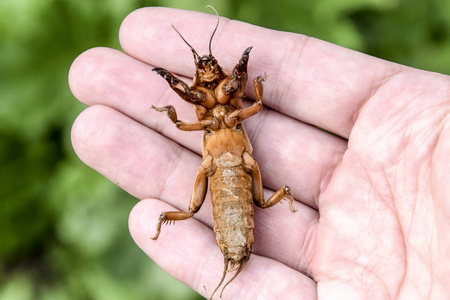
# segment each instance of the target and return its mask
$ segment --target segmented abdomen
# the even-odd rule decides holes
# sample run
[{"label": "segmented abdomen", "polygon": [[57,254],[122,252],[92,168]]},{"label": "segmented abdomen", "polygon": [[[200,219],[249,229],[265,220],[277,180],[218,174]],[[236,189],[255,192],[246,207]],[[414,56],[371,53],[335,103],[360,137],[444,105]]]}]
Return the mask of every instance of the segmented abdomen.
[{"label": "segmented abdomen", "polygon": [[253,233],[254,224],[253,219],[253,208],[252,185],[251,177],[240,165],[232,167],[218,167],[215,172],[210,181],[210,188],[213,207],[214,227],[217,243],[221,249],[225,257],[232,261],[241,261],[243,257],[248,257],[251,252],[251,246],[254,240]]}]

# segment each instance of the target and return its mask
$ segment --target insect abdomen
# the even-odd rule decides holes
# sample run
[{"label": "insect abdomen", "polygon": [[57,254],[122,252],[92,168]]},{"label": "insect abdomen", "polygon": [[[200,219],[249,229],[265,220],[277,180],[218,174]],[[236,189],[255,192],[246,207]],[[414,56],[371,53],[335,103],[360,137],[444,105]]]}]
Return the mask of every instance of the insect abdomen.
[{"label": "insect abdomen", "polygon": [[253,208],[252,185],[251,177],[240,165],[231,167],[218,167],[211,178],[210,185],[213,208],[214,226],[217,243],[221,249],[225,257],[234,262],[242,261],[242,259],[249,256],[251,252],[251,246],[254,240],[253,233],[254,224],[253,219]]}]

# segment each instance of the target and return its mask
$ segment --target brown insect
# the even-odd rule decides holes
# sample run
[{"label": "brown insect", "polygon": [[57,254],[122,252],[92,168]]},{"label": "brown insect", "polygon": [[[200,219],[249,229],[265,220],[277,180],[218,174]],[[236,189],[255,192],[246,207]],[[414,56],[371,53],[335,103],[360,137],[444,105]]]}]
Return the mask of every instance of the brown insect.
[{"label": "brown insect", "polygon": [[290,210],[295,213],[292,195],[288,186],[283,186],[265,202],[259,166],[252,156],[252,146],[241,122],[262,110],[263,81],[267,78],[266,74],[258,76],[253,81],[257,100],[249,107],[243,108],[242,101],[247,80],[247,64],[252,46],[246,49],[230,76],[220,66],[211,52],[211,42],[219,24],[218,12],[212,6],[206,6],[213,9],[218,17],[218,21],[209,41],[209,55],[200,56],[172,24],[175,30],[190,48],[193,54],[196,68],[192,86],[190,87],[165,69],[159,68],[153,69],[168,82],[171,88],[186,102],[193,104],[198,122],[188,123],[178,120],[174,107],[170,105],[161,108],[151,107],[160,112],[167,112],[169,117],[179,129],[186,131],[203,130],[202,144],[203,152],[203,160],[198,171],[189,205],[188,212],[170,211],[161,213],[157,227],[157,231],[153,239],[157,239],[160,233],[161,225],[190,218],[199,210],[206,196],[209,177],[214,221],[214,228],[217,243],[224,256],[224,270],[223,275],[211,298],[222,284],[228,272],[237,271],[223,288],[220,297],[227,285],[240,273],[250,256],[254,239],[253,203],[262,208],[269,208],[284,199],[288,199]]}]

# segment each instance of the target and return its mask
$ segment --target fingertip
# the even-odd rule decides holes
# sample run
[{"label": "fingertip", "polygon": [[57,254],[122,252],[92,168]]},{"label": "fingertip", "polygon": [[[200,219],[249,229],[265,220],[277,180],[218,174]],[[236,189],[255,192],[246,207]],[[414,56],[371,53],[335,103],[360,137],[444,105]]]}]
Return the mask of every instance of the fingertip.
[{"label": "fingertip", "polygon": [[92,153],[91,148],[91,144],[87,141],[91,140],[96,140],[95,136],[95,132],[101,132],[100,127],[93,131],[92,125],[97,123],[91,121],[96,118],[99,107],[93,106],[81,112],[75,120],[72,126],[71,133],[71,139],[74,150],[77,155],[82,161],[86,163],[87,158],[85,156],[90,153]]},{"label": "fingertip", "polygon": [[169,25],[168,27],[170,11],[177,10],[163,7],[144,7],[136,10],[127,15],[120,26],[119,33],[119,39],[122,49],[128,54],[145,61],[153,51],[158,52],[164,51],[164,43],[158,43],[158,36],[162,36],[166,37],[164,41],[165,43],[169,37],[170,39],[169,31],[173,31]]},{"label": "fingertip", "polygon": [[79,101],[81,97],[80,93],[81,89],[79,87],[81,86],[80,81],[80,72],[83,68],[84,64],[86,66],[84,58],[86,57],[85,53],[91,50],[88,50],[78,55],[72,63],[69,70],[68,77],[68,83],[72,93]]},{"label": "fingertip", "polygon": [[210,28],[214,29],[217,19],[218,18],[208,13],[161,7],[146,7],[134,11],[127,16],[122,23],[119,33],[120,44],[122,48],[127,54],[150,64],[156,64],[179,74],[186,76],[193,76],[195,64],[187,58],[193,58],[189,48],[185,45],[171,25],[172,24],[178,29],[186,40],[196,49],[198,53],[207,53],[209,36],[211,35]]},{"label": "fingertip", "polygon": [[99,62],[100,62],[115,54],[120,51],[105,47],[96,47],[87,50],[80,54],[73,62],[69,70],[68,80],[69,86],[74,96],[80,101],[86,104],[88,104],[92,91],[97,90],[97,83],[103,81],[99,77],[103,75],[103,73],[99,71]]},{"label": "fingertip", "polygon": [[136,40],[140,40],[144,43],[146,41],[140,37],[144,32],[143,28],[147,29],[150,27],[147,23],[150,18],[146,16],[151,13],[151,8],[146,7],[137,9],[128,14],[122,22],[120,26],[119,33],[119,39],[122,49],[127,53],[129,53],[131,49],[130,50],[131,41]]},{"label": "fingertip", "polygon": [[[124,174],[128,174],[129,169],[134,169],[134,165],[128,162],[128,148],[139,149],[139,147],[129,145],[125,142],[125,138],[130,136],[132,131],[136,136],[143,133],[135,133],[140,130],[139,125],[122,114],[107,106],[99,105],[95,105],[89,107],[79,114],[74,123],[71,130],[71,138],[73,149],[77,155],[84,163],[110,179],[116,184],[122,187],[128,180]],[[119,170],[123,171],[119,176],[113,176]]]}]

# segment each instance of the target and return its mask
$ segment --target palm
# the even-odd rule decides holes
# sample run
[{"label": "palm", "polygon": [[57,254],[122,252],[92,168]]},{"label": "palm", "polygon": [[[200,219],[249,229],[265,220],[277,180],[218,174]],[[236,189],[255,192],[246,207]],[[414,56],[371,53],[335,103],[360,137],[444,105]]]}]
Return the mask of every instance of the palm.
[{"label": "palm", "polygon": [[[273,190],[284,184],[290,185],[296,198],[297,213],[292,215],[286,205],[280,204],[266,210],[256,209],[254,254],[244,270],[223,294],[225,298],[254,298],[259,295],[269,299],[305,298],[382,299],[401,296],[407,298],[446,295],[442,281],[449,274],[448,257],[449,239],[446,235],[450,211],[445,195],[449,195],[446,151],[449,147],[445,119],[448,109],[448,78],[388,63],[318,41],[291,34],[268,31],[243,24],[228,22],[226,29],[239,34],[232,49],[220,48],[227,42],[219,37],[213,52],[221,65],[228,70],[236,63],[241,51],[251,44],[254,48],[249,64],[250,78],[265,71],[270,76],[265,86],[264,104],[275,109],[266,109],[246,123],[267,188]],[[200,163],[200,135],[178,131],[164,116],[148,111],[151,105],[159,106],[174,103],[183,119],[193,118],[192,108],[181,101],[141,60],[186,76],[191,75],[192,62],[177,49],[158,42],[147,48],[150,41],[168,33],[167,19],[177,19],[179,29],[183,30],[183,20],[193,19],[187,12],[153,8],[139,11],[127,19],[122,27],[121,44],[130,56],[108,49],[94,49],[82,55],[73,65],[70,76],[71,87],[78,99],[93,107],[81,114],[74,127],[73,142],[78,155],[88,164],[140,199],[149,199],[139,203],[131,214],[130,229],[137,243],[156,261],[172,275],[207,296],[217,284],[223,268],[220,250],[215,243],[209,202],[195,215],[201,222],[192,219],[171,227],[164,227],[158,242],[150,241],[159,212],[173,208],[186,209],[195,174]],[[289,61],[279,48],[278,38],[283,41],[290,54],[298,52],[303,55],[290,55],[298,61]],[[186,32],[186,37],[194,46],[205,42],[205,37],[193,36]],[[195,20],[213,26],[215,19],[197,13]],[[270,60],[256,49],[274,50]],[[153,30],[148,22],[159,28],[147,37],[144,30]],[[232,54],[236,59],[221,63],[221,58]],[[325,129],[331,134],[305,123]],[[268,39],[274,44],[259,42]],[[249,42],[249,35],[257,38]]]},{"label": "palm", "polygon": [[[436,211],[436,205],[444,200],[445,178],[438,178],[445,173],[444,149],[448,149],[448,143],[440,138],[442,121],[446,111],[440,89],[417,90],[413,93],[404,92],[396,97],[395,92],[388,89],[395,85],[405,87],[421,80],[416,72],[407,73],[392,79],[395,83],[386,83],[364,105],[356,121],[349,138],[349,146],[344,155],[341,163],[335,170],[328,186],[322,194],[319,207],[320,219],[317,229],[317,246],[313,263],[314,277],[323,289],[318,291],[324,296],[331,296],[342,292],[348,298],[386,299],[391,297],[416,295],[422,298],[433,295],[443,287],[438,284],[431,284],[432,276],[421,273],[434,268],[440,263],[433,255],[445,253],[438,246],[437,239],[441,229],[437,224],[442,217]],[[394,96],[388,99],[379,98],[378,94],[388,92]],[[428,281],[428,285],[417,284],[418,280]]]}]

